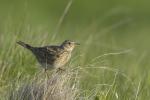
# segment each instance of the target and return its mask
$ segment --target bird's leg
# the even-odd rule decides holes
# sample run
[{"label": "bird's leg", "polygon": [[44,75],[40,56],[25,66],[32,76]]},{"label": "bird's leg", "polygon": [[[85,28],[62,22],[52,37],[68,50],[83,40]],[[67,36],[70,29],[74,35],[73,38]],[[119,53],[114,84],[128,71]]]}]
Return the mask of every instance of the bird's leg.
[{"label": "bird's leg", "polygon": [[46,78],[48,79],[49,77],[47,71],[48,68],[47,63],[47,55],[44,56],[46,56],[45,60],[46,58],[46,68],[44,69],[46,74]]},{"label": "bird's leg", "polygon": [[47,72],[47,68],[45,68],[44,71],[45,74],[46,72],[46,79],[50,78],[49,77]]}]

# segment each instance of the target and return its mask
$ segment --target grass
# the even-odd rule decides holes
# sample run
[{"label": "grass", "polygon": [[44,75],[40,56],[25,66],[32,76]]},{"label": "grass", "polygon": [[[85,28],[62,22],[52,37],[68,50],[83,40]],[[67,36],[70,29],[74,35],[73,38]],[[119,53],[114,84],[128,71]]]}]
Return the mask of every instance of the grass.
[{"label": "grass", "polygon": [[[95,18],[94,20],[84,23],[81,21],[79,24],[73,21],[69,22],[70,20],[68,16],[74,12],[68,12],[71,11],[71,7],[77,6],[78,5],[73,5],[71,0],[66,8],[60,19],[56,18],[57,22],[50,20],[51,24],[40,24],[36,25],[29,21],[33,18],[28,16],[29,12],[26,12],[27,7],[21,13],[19,17],[14,20],[15,15],[14,15],[12,10],[5,17],[3,21],[1,17],[2,22],[0,25],[0,70],[0,100],[69,100],[148,100],[150,96],[149,57],[149,29],[148,24],[139,20],[134,20],[139,17],[134,17],[133,15],[118,8],[112,9],[101,17],[99,19]],[[49,78],[45,76],[45,75],[39,67],[35,59],[30,52],[24,49],[19,47],[16,43],[16,41],[21,40],[36,46],[40,46],[52,44],[58,44],[66,39],[70,39],[75,40],[81,43],[81,46],[76,48],[70,62],[64,67],[66,68],[65,72],[57,73],[50,71],[49,74]],[[128,17],[124,17],[126,15],[133,17]],[[73,1],[73,3],[79,3],[74,1]]]},{"label": "grass", "polygon": [[[43,73],[41,76],[36,75],[40,70],[34,57],[26,50],[17,46],[16,41],[20,40],[21,37],[24,40],[28,39],[28,43],[35,45],[40,45],[49,44],[49,40],[45,39],[41,33],[36,32],[36,34],[31,34],[30,36],[27,34],[21,34],[16,36],[9,34],[10,35],[4,34],[2,36],[7,37],[5,42],[1,41],[2,45],[1,44],[2,49],[0,54],[1,60],[1,77],[0,82],[1,86],[0,91],[1,96],[0,96],[2,100],[6,100],[11,98],[11,100],[23,100],[19,98],[28,97],[29,100],[38,94],[40,96],[38,99],[45,97],[50,98],[50,100],[60,100],[60,98],[63,100],[74,100],[78,99],[89,100],[114,100],[118,99],[122,100],[133,99],[135,100],[140,99],[145,99],[149,98],[149,82],[148,69],[146,70],[148,63],[147,53],[142,54],[138,53],[135,49],[122,49],[124,50],[118,49],[114,50],[113,46],[109,45],[105,41],[106,38],[100,41],[102,43],[106,43],[106,45],[100,45],[100,47],[96,47],[100,43],[94,44],[96,43],[92,41],[97,38],[96,37],[89,35],[88,39],[84,42],[80,39],[80,43],[85,46],[77,47],[74,53],[70,62],[66,67],[67,71],[61,75],[53,73],[50,79],[46,79]],[[57,82],[53,85],[49,84],[47,85],[47,81],[53,80],[53,76],[58,77]],[[50,90],[50,95],[47,96],[44,91],[46,86],[48,87],[48,95]],[[51,92],[53,88],[56,89],[53,96]],[[97,51],[96,49],[92,52],[93,48],[97,48]],[[55,98],[55,93],[56,93],[58,98]],[[61,39],[57,41],[61,43]],[[63,96],[59,95],[63,92]],[[38,37],[36,38],[32,38],[34,36]],[[37,42],[37,38],[40,39]],[[74,70],[73,72],[68,70]],[[58,42],[53,42],[52,44]],[[97,56],[97,54],[101,54]],[[143,66],[144,68],[140,68]]]},{"label": "grass", "polygon": [[17,89],[16,90],[17,84],[15,87],[13,86],[9,96],[9,100],[73,100],[78,98],[79,90],[77,88],[78,82],[75,80],[77,79],[76,74],[78,72],[69,69],[68,71],[68,68],[66,72],[62,72],[56,73],[56,72],[51,75],[51,78],[45,78],[46,74],[44,77],[41,73],[36,73],[38,74],[34,77],[35,78],[29,81],[31,82],[27,82],[23,84]]}]

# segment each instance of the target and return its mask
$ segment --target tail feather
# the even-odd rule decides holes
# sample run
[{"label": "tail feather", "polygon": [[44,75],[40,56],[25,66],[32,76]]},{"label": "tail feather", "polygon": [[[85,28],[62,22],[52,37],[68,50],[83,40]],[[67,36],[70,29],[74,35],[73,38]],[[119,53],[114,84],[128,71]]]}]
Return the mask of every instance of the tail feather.
[{"label": "tail feather", "polygon": [[30,49],[30,51],[33,47],[28,44],[25,43],[21,41],[18,41],[17,43],[25,48]]}]

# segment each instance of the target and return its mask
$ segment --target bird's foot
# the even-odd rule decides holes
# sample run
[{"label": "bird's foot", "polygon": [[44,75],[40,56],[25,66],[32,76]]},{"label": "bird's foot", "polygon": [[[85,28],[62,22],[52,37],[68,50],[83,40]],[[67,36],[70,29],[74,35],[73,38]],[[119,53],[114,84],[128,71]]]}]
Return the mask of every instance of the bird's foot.
[{"label": "bird's foot", "polygon": [[65,71],[65,69],[63,68],[58,68],[56,72],[56,73]]}]

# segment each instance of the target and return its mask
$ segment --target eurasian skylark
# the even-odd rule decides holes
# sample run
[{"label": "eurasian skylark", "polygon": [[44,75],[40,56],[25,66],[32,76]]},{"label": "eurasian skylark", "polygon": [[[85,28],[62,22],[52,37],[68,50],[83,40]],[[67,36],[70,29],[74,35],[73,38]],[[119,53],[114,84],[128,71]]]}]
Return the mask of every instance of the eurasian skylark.
[{"label": "eurasian skylark", "polygon": [[61,70],[61,67],[65,65],[69,60],[71,56],[71,54],[76,45],[80,45],[79,44],[73,41],[67,40],[65,40],[61,45],[57,46],[52,45],[52,46],[36,47],[34,47],[21,41],[17,42],[17,43],[25,48],[26,48],[32,52],[33,53],[40,64],[45,70],[46,71],[48,69],[56,69],[60,68]]}]

